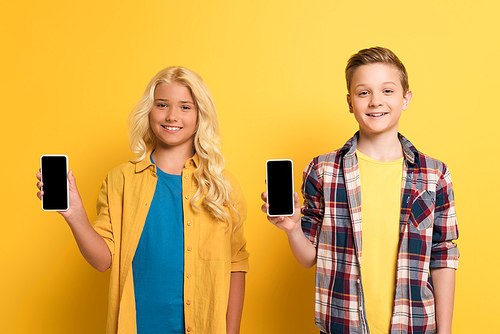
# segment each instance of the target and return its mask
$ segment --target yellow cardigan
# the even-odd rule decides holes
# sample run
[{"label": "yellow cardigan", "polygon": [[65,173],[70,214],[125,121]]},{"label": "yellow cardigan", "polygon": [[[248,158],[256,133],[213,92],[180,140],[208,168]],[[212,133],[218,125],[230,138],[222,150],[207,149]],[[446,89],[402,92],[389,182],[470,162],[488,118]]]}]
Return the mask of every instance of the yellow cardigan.
[{"label": "yellow cardigan", "polygon": [[[249,254],[246,250],[246,242],[243,232],[243,225],[247,212],[246,202],[239,184],[227,170],[223,172],[229,180],[233,190],[233,196],[239,216],[232,210],[227,209],[231,216],[231,223],[217,221],[205,210],[199,211],[190,205],[191,197],[195,194],[196,188],[192,175],[198,162],[197,154],[185,163],[182,175],[184,226],[184,299],[185,328],[187,333],[213,334],[226,333],[226,316],[231,272],[247,272],[249,268],[248,261]],[[112,256],[107,325],[107,333],[136,333],[136,318],[132,263],[154,193],[157,181],[156,166],[150,162],[149,153],[146,158],[136,163],[129,162],[121,165],[109,172],[102,185],[97,204],[97,218],[93,227],[104,239],[108,246]],[[195,203],[201,208],[201,200]]]}]

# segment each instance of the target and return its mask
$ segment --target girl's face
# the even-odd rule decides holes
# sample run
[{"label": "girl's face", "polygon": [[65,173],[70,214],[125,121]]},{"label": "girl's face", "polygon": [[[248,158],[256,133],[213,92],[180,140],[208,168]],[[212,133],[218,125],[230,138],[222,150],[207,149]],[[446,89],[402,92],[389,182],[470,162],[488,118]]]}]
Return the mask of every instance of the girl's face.
[{"label": "girl's face", "polygon": [[197,121],[197,110],[189,89],[176,83],[171,84],[163,83],[156,87],[154,94],[154,103],[149,118],[150,122],[150,126],[157,139],[157,146],[167,149],[178,148],[183,148],[194,153],[193,144]]}]

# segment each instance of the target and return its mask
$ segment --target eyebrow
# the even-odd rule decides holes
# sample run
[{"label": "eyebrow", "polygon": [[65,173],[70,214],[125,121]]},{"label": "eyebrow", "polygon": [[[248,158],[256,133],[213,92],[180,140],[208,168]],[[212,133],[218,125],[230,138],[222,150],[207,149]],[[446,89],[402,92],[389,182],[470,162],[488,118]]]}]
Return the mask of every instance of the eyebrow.
[{"label": "eyebrow", "polygon": [[[153,101],[157,102],[155,101],[163,102],[167,102],[170,100],[166,99],[156,99]],[[193,104],[194,106],[194,102],[190,101],[179,101],[180,103],[189,104]]]},{"label": "eyebrow", "polygon": [[[386,85],[388,84],[397,85],[397,83],[390,81],[386,82],[381,83],[381,85]],[[360,87],[366,86],[369,84],[361,83],[353,87],[355,88]]]}]

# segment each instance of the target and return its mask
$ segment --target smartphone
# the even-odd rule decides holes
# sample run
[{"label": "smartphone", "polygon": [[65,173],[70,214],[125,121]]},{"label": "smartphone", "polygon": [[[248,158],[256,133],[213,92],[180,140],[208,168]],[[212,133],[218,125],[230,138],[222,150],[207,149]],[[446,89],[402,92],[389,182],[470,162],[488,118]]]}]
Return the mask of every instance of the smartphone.
[{"label": "smartphone", "polygon": [[41,180],[43,183],[42,189],[44,193],[42,197],[42,209],[46,211],[65,211],[69,209],[69,185],[67,176],[68,172],[68,157],[65,155],[58,155],[48,154],[46,155],[42,155],[40,159],[41,169]]},{"label": "smartphone", "polygon": [[268,215],[272,217],[281,216],[290,216],[294,214],[294,201],[293,162],[289,159],[271,159],[266,161],[266,183],[267,191]]}]

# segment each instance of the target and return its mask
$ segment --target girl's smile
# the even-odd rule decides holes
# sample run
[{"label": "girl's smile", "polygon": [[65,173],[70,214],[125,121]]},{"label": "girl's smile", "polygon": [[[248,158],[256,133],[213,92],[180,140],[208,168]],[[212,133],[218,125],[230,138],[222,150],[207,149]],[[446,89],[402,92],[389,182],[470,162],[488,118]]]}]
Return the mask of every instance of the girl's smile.
[{"label": "girl's smile", "polygon": [[176,83],[170,84],[164,83],[157,86],[154,93],[154,104],[150,113],[150,126],[157,139],[157,145],[167,149],[174,148],[185,148],[186,150],[193,151],[193,143],[197,122],[197,109],[191,94],[190,90],[186,87]]}]

